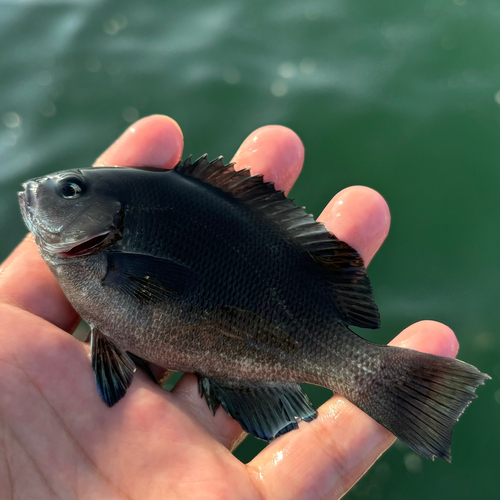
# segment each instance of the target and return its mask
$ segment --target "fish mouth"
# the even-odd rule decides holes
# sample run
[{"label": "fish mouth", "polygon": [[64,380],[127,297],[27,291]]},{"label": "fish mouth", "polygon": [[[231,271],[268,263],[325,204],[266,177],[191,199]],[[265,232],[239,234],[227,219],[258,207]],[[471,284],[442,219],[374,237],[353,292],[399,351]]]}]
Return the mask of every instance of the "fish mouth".
[{"label": "fish mouth", "polygon": [[[70,259],[80,257],[87,257],[94,254],[111,245],[121,238],[121,233],[115,229],[108,230],[101,233],[69,242],[50,243],[39,229],[37,231],[29,216],[23,209],[23,217],[29,229],[34,236],[36,243],[46,252],[62,259]],[[56,233],[50,232],[49,235],[55,235]]]},{"label": "fish mouth", "polygon": [[[111,230],[100,234],[87,237],[74,242],[55,245],[46,245],[45,249],[49,252],[63,259],[71,259],[81,257],[86,257],[98,253],[103,249],[111,245],[120,238],[115,231]],[[53,247],[52,251],[47,246]]]}]

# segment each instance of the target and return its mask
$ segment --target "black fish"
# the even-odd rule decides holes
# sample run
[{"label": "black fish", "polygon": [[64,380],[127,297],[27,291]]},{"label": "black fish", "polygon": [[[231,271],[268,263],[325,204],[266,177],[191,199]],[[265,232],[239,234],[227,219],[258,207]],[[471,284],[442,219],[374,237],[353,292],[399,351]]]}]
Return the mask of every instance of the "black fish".
[{"label": "black fish", "polygon": [[220,158],[210,163],[203,157],[193,163],[188,159],[170,171],[148,168],[91,168],[65,171],[28,181],[19,196],[24,219],[35,237],[41,254],[55,275],[71,303],[92,328],[91,353],[97,388],[102,398],[110,407],[123,397],[131,383],[136,363],[153,362],[167,369],[197,373],[200,391],[214,414],[220,404],[249,433],[267,441],[298,427],[297,420],[311,421],[318,415],[299,385],[304,382],[325,386],[346,397],[423,457],[449,460],[453,426],[475,395],[475,389],[489,377],[467,363],[396,347],[374,345],[353,333],[347,326],[379,328],[379,314],[360,254],[332,234],[262,177],[224,165]]}]

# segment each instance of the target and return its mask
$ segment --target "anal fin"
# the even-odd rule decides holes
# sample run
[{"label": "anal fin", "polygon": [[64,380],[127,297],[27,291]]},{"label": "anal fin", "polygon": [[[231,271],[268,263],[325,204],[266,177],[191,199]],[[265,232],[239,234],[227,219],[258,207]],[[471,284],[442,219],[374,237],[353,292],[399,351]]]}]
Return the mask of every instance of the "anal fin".
[{"label": "anal fin", "polygon": [[262,440],[270,441],[281,435],[298,428],[297,420],[311,421],[317,417],[317,412],[299,385],[294,383],[276,382],[260,383],[245,381],[224,381],[198,376],[200,396],[205,396],[208,405],[214,416],[219,404],[232,417],[236,420],[246,432]]},{"label": "anal fin", "polygon": [[125,394],[132,381],[136,367],[134,363],[126,352],[117,346],[110,340],[96,329],[93,328],[91,334],[91,357],[97,389],[102,400],[110,407],[117,403]]}]

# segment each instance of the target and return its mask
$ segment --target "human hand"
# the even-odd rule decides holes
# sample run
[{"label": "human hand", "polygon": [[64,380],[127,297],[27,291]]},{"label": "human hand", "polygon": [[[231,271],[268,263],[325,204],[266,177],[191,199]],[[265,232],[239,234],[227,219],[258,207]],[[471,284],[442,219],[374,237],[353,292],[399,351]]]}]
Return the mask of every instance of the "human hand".
[{"label": "human hand", "polygon": [[[199,397],[196,376],[185,374],[170,394],[154,385],[144,373],[137,374],[125,398],[109,409],[98,396],[89,359],[89,347],[67,333],[73,331],[79,319],[40,256],[32,239],[29,235],[0,268],[0,484],[0,498],[41,499],[136,499],[147,500],[171,498],[290,499],[339,498],[358,480],[395,438],[388,431],[340,396],[334,396],[320,408],[318,418],[275,440],[247,465],[240,463],[230,452],[243,434],[238,424],[220,408],[214,418],[204,400]],[[318,218],[339,238],[357,249],[367,266],[388,233],[390,217],[386,203],[379,194],[367,187],[346,188],[335,196]],[[97,165],[149,166],[172,168],[181,158],[183,146],[182,134],[177,124],[167,117],[153,116],[141,120],[128,129],[97,161]],[[246,139],[233,159],[239,168],[250,168],[286,191],[290,190],[302,168],[304,153],[302,143],[292,131],[283,127],[272,126],[258,129]],[[439,323],[426,321],[412,325],[395,338],[391,344],[446,356],[455,356],[459,346],[452,331]]]}]

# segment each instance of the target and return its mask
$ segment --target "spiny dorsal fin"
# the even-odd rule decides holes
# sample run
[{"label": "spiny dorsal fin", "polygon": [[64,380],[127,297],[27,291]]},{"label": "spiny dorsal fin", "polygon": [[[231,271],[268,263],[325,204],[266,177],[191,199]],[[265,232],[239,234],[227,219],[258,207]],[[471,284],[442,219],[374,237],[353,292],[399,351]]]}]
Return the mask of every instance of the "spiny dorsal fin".
[{"label": "spiny dorsal fin", "polygon": [[339,240],[320,223],[316,222],[313,216],[294,204],[293,200],[286,197],[283,191],[276,190],[272,182],[264,182],[262,174],[252,175],[248,169],[236,171],[232,163],[224,165],[220,156],[211,162],[207,161],[207,155],[204,155],[193,163],[190,157],[176,166],[175,170],[181,174],[198,179],[219,189],[259,211],[268,219],[273,221],[284,233],[288,240],[310,254],[313,259],[327,271],[333,290],[335,304],[346,324],[368,328],[378,328],[380,324],[378,309],[374,301],[369,278],[367,277],[363,261],[359,254],[347,244]]}]

